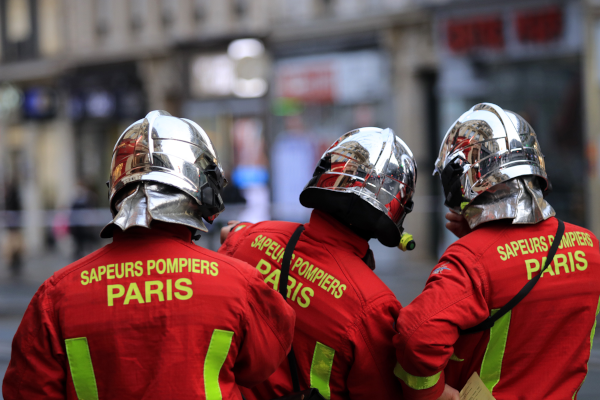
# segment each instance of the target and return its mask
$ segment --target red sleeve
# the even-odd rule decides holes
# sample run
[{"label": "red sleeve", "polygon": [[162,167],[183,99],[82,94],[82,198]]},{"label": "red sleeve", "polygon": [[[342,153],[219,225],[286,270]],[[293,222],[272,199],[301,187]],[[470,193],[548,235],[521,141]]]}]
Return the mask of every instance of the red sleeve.
[{"label": "red sleeve", "polygon": [[262,279],[262,275],[254,268],[248,268],[248,276],[249,282],[247,294],[247,304],[244,322],[244,339],[238,354],[234,368],[237,384],[246,387],[251,387],[266,380],[279,366],[284,360],[291,348],[295,324],[295,313],[279,293],[271,289]]},{"label": "red sleeve", "polygon": [[443,370],[454,352],[454,345],[459,337],[459,331],[475,326],[489,316],[489,310],[485,296],[487,286],[487,275],[468,250],[460,245],[454,245],[447,250],[430,276],[423,292],[409,305],[400,311],[397,326],[398,333],[394,338],[398,363],[393,371],[402,383],[404,398],[408,400],[416,399],[421,400],[437,399],[443,392],[445,382]]},{"label": "red sleeve", "polygon": [[67,364],[54,313],[53,305],[47,292],[50,285],[47,280],[37,291],[27,309],[13,340],[11,358],[3,383],[3,396],[7,399],[25,399],[29,400],[42,399],[66,399],[66,372]]},{"label": "red sleeve", "polygon": [[233,256],[233,255],[242,241],[244,240],[249,233],[251,228],[254,224],[245,222],[241,222],[234,227],[229,233],[225,241],[218,250],[218,253],[224,254],[229,256]]},{"label": "red sleeve", "polygon": [[395,333],[395,325],[401,306],[395,297],[386,295],[375,302],[355,326],[350,338],[354,346],[354,360],[347,379],[347,388],[352,399],[385,399],[396,400],[402,398],[401,386],[393,374],[393,370],[396,363],[394,348],[392,340]]}]

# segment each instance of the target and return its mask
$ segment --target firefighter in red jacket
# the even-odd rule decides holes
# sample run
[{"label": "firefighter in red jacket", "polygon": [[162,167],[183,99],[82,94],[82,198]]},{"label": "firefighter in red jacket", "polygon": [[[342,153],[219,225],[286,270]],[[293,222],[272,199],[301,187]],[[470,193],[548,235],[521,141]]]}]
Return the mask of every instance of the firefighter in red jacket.
[{"label": "firefighter in red jacket", "polygon": [[[390,129],[362,128],[347,133],[336,141],[324,154],[312,178],[301,194],[300,201],[306,208],[315,208],[293,252],[287,287],[287,298],[297,315],[293,345],[299,372],[300,389],[317,388],[326,399],[400,399],[402,389],[392,373],[395,363],[393,343],[394,325],[401,306],[394,295],[374,273],[374,263],[368,240],[376,237],[386,246],[398,246],[404,218],[412,208],[412,199],[416,182],[416,164],[408,147]],[[225,241],[219,252],[246,261],[255,267],[274,291],[278,289],[281,263],[286,245],[299,223],[273,221],[254,224],[243,223],[224,229]],[[243,392],[247,399],[270,399],[292,393],[289,362],[285,362],[266,382]]]},{"label": "firefighter in red jacket", "polygon": [[163,111],[155,111],[128,127],[115,145],[109,189],[109,197],[114,219],[102,232],[103,237],[115,236],[112,243],[57,272],[41,286],[30,303],[13,341],[11,360],[3,382],[4,399],[160,399],[171,398],[242,399],[237,385],[252,386],[265,380],[280,364],[290,349],[295,311],[264,283],[262,274],[245,263],[194,245],[191,238],[196,231],[207,231],[202,218],[211,222],[223,208],[220,193],[226,182],[212,145],[204,131],[192,121],[176,118]]},{"label": "firefighter in red jacket", "polygon": [[421,295],[400,311],[397,326],[398,334],[394,339],[398,362],[395,372],[402,383],[405,399],[458,399],[458,393],[475,371],[496,400],[521,399],[574,399],[586,376],[600,295],[600,257],[598,240],[589,230],[567,223],[557,253],[532,290],[513,308],[497,320],[491,329],[476,327],[504,306],[531,280],[541,272],[559,224],[552,207],[543,198],[550,189],[543,157],[534,131],[522,117],[493,104],[483,103],[475,106],[461,116],[449,130],[442,144],[435,172],[440,175],[450,212],[447,227],[462,238],[449,247],[433,270]]}]

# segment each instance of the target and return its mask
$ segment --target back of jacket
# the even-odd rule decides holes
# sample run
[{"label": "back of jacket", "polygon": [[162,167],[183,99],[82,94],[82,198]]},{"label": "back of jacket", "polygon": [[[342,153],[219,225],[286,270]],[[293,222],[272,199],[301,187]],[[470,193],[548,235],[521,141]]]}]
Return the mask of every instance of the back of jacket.
[{"label": "back of jacket", "polygon": [[237,385],[251,386],[264,380],[278,367],[290,347],[295,312],[263,283],[261,274],[244,263],[191,244],[189,229],[180,226],[158,223],[161,229],[131,228],[124,233],[116,231],[113,243],[59,271],[42,285],[33,299],[14,338],[12,357],[3,385],[4,396],[8,399],[140,399],[197,398],[202,399],[241,398]]},{"label": "back of jacket", "polygon": [[[362,260],[368,250],[368,243],[329,215],[314,210],[310,222],[306,225],[293,254],[288,283],[288,303],[296,310],[297,317],[293,346],[298,362],[301,388],[316,387],[326,399],[399,399],[400,386],[392,373],[395,363],[393,344],[394,325],[400,306],[394,295]],[[263,274],[263,279],[274,291],[278,289],[281,262],[286,244],[299,224],[273,221],[254,224],[241,223],[232,231],[219,251],[248,262]],[[270,399],[288,394],[293,390],[287,360],[266,382],[243,394],[248,399]]]},{"label": "back of jacket", "polygon": [[[565,222],[565,233],[554,259],[531,292],[508,313],[498,320],[489,331],[459,336],[459,331],[475,326],[511,300],[525,284],[540,272],[557,231],[557,220],[552,218],[534,225],[513,225],[503,222],[487,223],[451,246],[433,271],[422,294],[410,305],[401,311],[398,323],[399,333],[397,339],[399,368],[406,374],[421,377],[431,377],[444,370],[446,383],[460,390],[473,372],[477,372],[497,400],[518,399],[573,399],[586,376],[591,343],[600,297],[600,256],[598,239],[586,229]],[[429,399],[442,389],[443,378],[439,384],[425,389],[406,388],[407,398]]]}]

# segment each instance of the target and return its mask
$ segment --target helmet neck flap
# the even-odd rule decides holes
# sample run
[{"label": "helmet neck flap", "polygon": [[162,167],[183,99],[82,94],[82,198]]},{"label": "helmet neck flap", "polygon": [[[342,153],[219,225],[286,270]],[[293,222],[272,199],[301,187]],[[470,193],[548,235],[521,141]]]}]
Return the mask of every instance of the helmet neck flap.
[{"label": "helmet neck flap", "polygon": [[512,219],[512,224],[536,224],[555,215],[554,209],[543,197],[542,191],[537,177],[531,175],[519,177],[496,185],[479,196],[463,210],[463,214],[471,229],[483,223],[503,219]]},{"label": "helmet neck flap", "polygon": [[171,186],[154,182],[141,182],[128,186],[132,191],[115,204],[116,214],[111,222],[103,228],[100,235],[103,239],[112,237],[115,226],[124,231],[134,226],[149,228],[153,220],[170,223],[184,225],[196,230],[206,232],[208,231],[202,220],[202,215],[199,204],[188,195]]}]

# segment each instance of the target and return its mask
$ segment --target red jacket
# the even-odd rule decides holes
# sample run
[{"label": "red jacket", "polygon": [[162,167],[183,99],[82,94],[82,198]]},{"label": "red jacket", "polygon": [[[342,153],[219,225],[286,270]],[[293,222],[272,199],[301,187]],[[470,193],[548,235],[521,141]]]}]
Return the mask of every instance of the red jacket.
[{"label": "red jacket", "polygon": [[188,227],[153,222],[154,229],[132,228],[125,232],[115,231],[114,242],[57,272],[39,288],[28,308],[13,341],[11,360],[3,382],[4,399],[160,399],[171,398],[242,399],[237,385],[252,386],[263,381],[279,366],[290,348],[294,322],[294,311],[263,282],[261,274],[247,264],[194,245]]},{"label": "red jacket", "polygon": [[[314,211],[294,251],[288,283],[288,303],[296,310],[297,318],[293,344],[299,367],[301,388],[317,387],[326,399],[398,399],[401,395],[401,388],[393,374],[395,360],[392,342],[395,321],[401,306],[389,289],[362,260],[368,250],[368,243],[332,217],[319,211]],[[255,224],[240,224],[232,231],[219,251],[248,262],[263,274],[263,278],[271,288],[278,290],[280,267],[285,247],[298,224],[274,221]],[[291,393],[292,387],[287,360],[265,383],[243,392],[247,399],[269,399]]]},{"label": "red jacket", "polygon": [[399,333],[394,339],[398,361],[395,372],[402,381],[405,399],[437,399],[443,390],[444,382],[460,390],[475,370],[497,400],[522,399],[572,399],[586,376],[591,345],[590,336],[594,328],[600,297],[600,261],[599,242],[591,232],[575,225],[565,224],[566,231],[556,256],[535,287],[518,305],[496,322],[492,329],[484,332],[460,335],[459,331],[475,326],[509,301],[542,267],[557,229],[557,219],[553,218],[534,225],[514,225],[501,221],[486,223],[448,248],[429,278],[422,294],[400,312],[397,325]]}]

